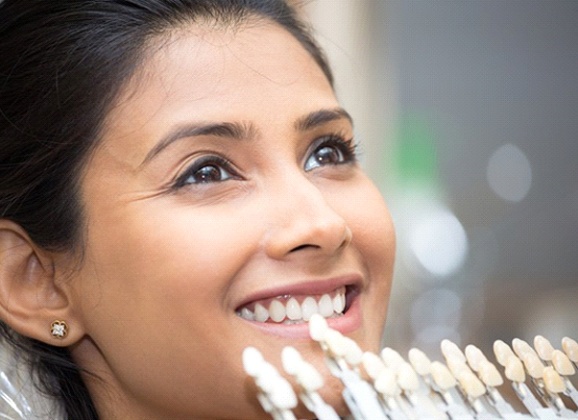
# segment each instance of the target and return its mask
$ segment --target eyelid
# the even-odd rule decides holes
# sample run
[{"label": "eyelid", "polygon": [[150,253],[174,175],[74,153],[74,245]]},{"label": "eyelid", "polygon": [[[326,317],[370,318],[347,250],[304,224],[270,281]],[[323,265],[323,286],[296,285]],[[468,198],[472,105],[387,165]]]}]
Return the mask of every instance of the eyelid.
[{"label": "eyelid", "polygon": [[328,143],[332,143],[341,145],[346,146],[355,146],[353,136],[347,134],[343,132],[338,131],[338,132],[329,133],[324,135],[318,136],[312,143],[310,149],[314,150],[320,146]]}]

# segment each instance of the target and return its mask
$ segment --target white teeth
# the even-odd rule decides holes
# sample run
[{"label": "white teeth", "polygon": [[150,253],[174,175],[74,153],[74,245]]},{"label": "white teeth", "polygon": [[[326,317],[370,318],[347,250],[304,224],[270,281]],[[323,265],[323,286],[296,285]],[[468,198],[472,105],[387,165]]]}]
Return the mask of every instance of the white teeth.
[{"label": "white teeth", "polygon": [[301,306],[303,319],[308,322],[312,315],[319,312],[317,303],[313,297],[306,297]]},{"label": "white teeth", "polygon": [[253,321],[255,318],[254,314],[247,308],[242,308],[240,315],[242,318]]},{"label": "white teeth", "polygon": [[256,304],[255,307],[255,321],[260,322],[265,322],[269,317],[269,313],[268,311],[265,307],[260,304]]},{"label": "white teeth", "polygon": [[270,305],[269,308],[269,315],[271,319],[275,322],[280,322],[284,319],[286,315],[286,311],[285,307],[281,302],[277,300],[273,300]]},{"label": "white teeth", "polygon": [[345,308],[345,303],[346,305],[345,298],[345,294],[343,293],[338,293],[333,299],[333,308],[334,312],[338,313],[342,313]]},{"label": "white teeth", "polygon": [[331,297],[327,294],[324,294],[319,301],[318,307],[319,309],[319,313],[324,317],[328,317],[332,315],[334,311],[333,304]]},{"label": "white teeth", "polygon": [[302,313],[300,304],[298,302],[295,298],[290,298],[286,305],[286,314],[288,319],[291,320],[297,320],[302,319]]},{"label": "white teeth", "polygon": [[325,318],[330,318],[335,316],[342,315],[346,305],[345,290],[345,286],[337,291],[333,297],[329,294],[323,294],[318,300],[312,296],[305,297],[301,304],[295,297],[291,297],[285,302],[280,298],[271,300],[267,308],[263,303],[256,303],[252,312],[248,307],[244,307],[237,311],[237,315],[246,320],[260,322],[265,322],[269,320],[276,323],[292,324],[310,320],[312,314],[319,314]]}]

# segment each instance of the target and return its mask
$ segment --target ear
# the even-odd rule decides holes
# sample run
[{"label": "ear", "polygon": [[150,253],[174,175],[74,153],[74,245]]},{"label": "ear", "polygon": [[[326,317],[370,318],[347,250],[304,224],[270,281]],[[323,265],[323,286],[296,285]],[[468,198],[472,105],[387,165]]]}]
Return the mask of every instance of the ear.
[{"label": "ear", "polygon": [[[53,255],[35,245],[24,230],[18,225],[8,220],[0,219],[0,318],[19,334],[56,346],[69,346],[82,338],[83,334],[80,324],[75,322],[74,312],[69,297],[67,283],[58,281],[55,277],[55,265]],[[65,337],[55,337],[52,333],[52,325],[54,321],[65,322],[69,327]]]}]

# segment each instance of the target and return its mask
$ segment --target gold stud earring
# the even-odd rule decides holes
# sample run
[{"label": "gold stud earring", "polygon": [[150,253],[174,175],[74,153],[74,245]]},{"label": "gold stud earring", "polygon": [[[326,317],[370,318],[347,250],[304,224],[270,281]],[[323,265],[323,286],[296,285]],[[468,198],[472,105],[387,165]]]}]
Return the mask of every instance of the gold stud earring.
[{"label": "gold stud earring", "polygon": [[67,336],[68,332],[68,326],[66,322],[64,321],[56,320],[52,322],[51,327],[51,335],[56,338],[61,339],[65,338]]}]

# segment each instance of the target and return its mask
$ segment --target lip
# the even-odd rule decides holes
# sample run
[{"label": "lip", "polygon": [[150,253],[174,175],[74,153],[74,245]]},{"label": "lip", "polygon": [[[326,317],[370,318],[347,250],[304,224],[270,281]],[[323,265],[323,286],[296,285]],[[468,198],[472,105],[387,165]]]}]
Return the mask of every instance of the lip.
[{"label": "lip", "polygon": [[[346,311],[343,315],[337,318],[327,318],[328,326],[344,334],[350,333],[360,328],[362,321],[362,313],[360,295],[363,289],[361,276],[355,275],[350,275],[331,279],[310,281],[288,286],[283,286],[259,291],[248,296],[236,308],[240,308],[252,302],[260,300],[273,298],[288,295],[320,295],[325,293],[329,293],[340,287],[354,288],[355,291]],[[290,325],[274,323],[266,323],[247,320],[239,317],[238,319],[263,333],[284,338],[297,339],[310,339],[308,323]]]}]

